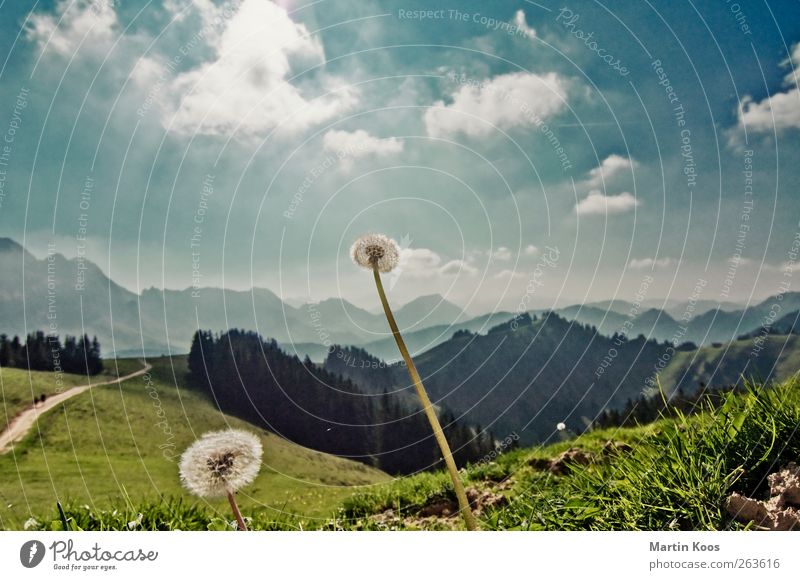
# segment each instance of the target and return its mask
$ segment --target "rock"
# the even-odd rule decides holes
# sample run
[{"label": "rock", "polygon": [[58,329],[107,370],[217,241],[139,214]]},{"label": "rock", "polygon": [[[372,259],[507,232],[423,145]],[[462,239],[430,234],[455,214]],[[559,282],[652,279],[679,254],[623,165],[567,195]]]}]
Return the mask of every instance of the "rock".
[{"label": "rock", "polygon": [[778,472],[768,475],[768,481],[771,491],[770,496],[780,496],[786,504],[788,504],[800,507],[800,466],[794,463],[789,463],[786,467]]},{"label": "rock", "polygon": [[785,467],[767,477],[770,489],[770,498],[766,501],[761,501],[745,497],[735,492],[730,495],[726,503],[726,511],[737,520],[743,523],[753,523],[763,529],[777,531],[800,530],[800,467],[792,462]]},{"label": "rock", "polygon": [[751,499],[734,492],[728,498],[726,508],[727,512],[736,519],[743,522],[752,522],[759,526],[765,526],[768,521],[768,514],[764,502]]}]

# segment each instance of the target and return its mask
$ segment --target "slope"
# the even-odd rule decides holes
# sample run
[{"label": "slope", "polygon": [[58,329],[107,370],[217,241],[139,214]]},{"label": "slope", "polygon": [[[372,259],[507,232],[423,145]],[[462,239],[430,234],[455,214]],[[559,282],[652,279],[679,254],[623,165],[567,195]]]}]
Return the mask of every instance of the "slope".
[{"label": "slope", "polygon": [[[149,374],[117,385],[95,389],[74,398],[42,417],[29,435],[10,452],[0,457],[0,527],[19,528],[30,514],[52,509],[56,500],[75,505],[86,504],[93,508],[125,505],[127,498],[134,502],[157,501],[164,496],[179,496],[194,501],[182,489],[179,481],[177,463],[180,454],[194,439],[205,431],[230,427],[243,428],[260,434],[265,451],[263,467],[258,478],[239,498],[244,506],[273,514],[287,512],[319,516],[326,515],[357,487],[390,480],[386,474],[364,465],[306,449],[219,412],[202,395],[184,389],[185,357],[152,359],[153,369]],[[204,504],[212,511],[227,514],[226,502],[212,501]]]}]

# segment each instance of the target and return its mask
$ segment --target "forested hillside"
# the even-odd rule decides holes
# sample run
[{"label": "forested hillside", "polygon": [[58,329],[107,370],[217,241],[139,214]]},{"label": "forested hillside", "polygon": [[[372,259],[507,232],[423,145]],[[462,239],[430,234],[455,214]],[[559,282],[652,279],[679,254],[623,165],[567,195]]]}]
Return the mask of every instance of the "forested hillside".
[{"label": "forested hillside", "polygon": [[[408,398],[388,393],[363,391],[353,380],[325,370],[312,363],[284,353],[274,341],[264,341],[257,333],[232,330],[217,336],[203,330],[195,334],[189,357],[190,384],[212,397],[220,409],[268,429],[294,442],[310,448],[367,463],[390,473],[411,473],[421,470],[441,468],[441,458],[427,420],[419,407],[410,405]],[[451,412],[442,410],[440,418],[458,464],[475,461],[493,450],[495,444],[492,435],[455,420]]]}]

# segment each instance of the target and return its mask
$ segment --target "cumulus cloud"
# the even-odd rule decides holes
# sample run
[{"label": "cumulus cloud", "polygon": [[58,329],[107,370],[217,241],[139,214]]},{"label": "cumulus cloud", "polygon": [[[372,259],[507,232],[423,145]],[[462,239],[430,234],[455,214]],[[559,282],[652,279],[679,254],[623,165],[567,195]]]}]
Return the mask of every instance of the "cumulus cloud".
[{"label": "cumulus cloud", "polygon": [[531,27],[527,24],[526,17],[524,12],[521,8],[515,14],[513,22],[516,27],[529,38],[534,39],[536,36],[536,31]]},{"label": "cumulus cloud", "polygon": [[426,248],[404,248],[400,250],[399,266],[404,273],[429,275],[435,273],[442,260],[438,253]]},{"label": "cumulus cloud", "polygon": [[587,197],[582,200],[575,206],[575,210],[578,215],[609,215],[626,213],[641,204],[633,195],[628,192],[624,192],[617,195],[605,195],[597,190],[591,190]]},{"label": "cumulus cloud", "polygon": [[465,274],[471,275],[478,272],[477,268],[462,260],[450,260],[439,269],[439,273],[446,276]]},{"label": "cumulus cloud", "polygon": [[761,132],[794,128],[800,128],[800,91],[796,88],[786,92],[778,93],[759,102],[755,102],[750,98],[743,99],[739,112],[739,118],[740,124],[750,130]]},{"label": "cumulus cloud", "polygon": [[503,280],[524,278],[526,276],[522,273],[514,270],[508,269],[504,269],[494,275],[493,278],[499,280]]},{"label": "cumulus cloud", "polygon": [[524,249],[524,254],[530,256],[534,256],[538,255],[539,251],[539,249],[536,245],[528,244]]},{"label": "cumulus cloud", "polygon": [[442,264],[444,261],[438,253],[427,248],[402,248],[400,252],[399,265],[391,274],[398,273],[398,276],[409,276],[419,278],[435,278],[441,276],[451,276],[461,274],[471,275],[477,273],[477,269],[467,261],[459,259],[450,260]]},{"label": "cumulus cloud", "polygon": [[488,252],[492,260],[507,261],[511,260],[512,254],[509,248],[504,246],[499,246],[496,250]]},{"label": "cumulus cloud", "polygon": [[27,39],[36,43],[43,52],[52,51],[62,56],[72,56],[82,44],[92,50],[104,52],[113,41],[117,18],[112,2],[99,0],[92,2],[85,0],[61,0],[56,4],[54,13],[33,13],[28,20],[25,31]]},{"label": "cumulus cloud", "polygon": [[229,135],[236,130],[246,134],[262,134],[279,126],[283,132],[291,133],[328,120],[354,105],[357,99],[354,91],[342,86],[336,91],[337,81],[320,74],[319,79],[330,93],[311,100],[301,93],[300,89],[288,81],[291,76],[313,65],[325,63],[324,48],[317,38],[312,36],[304,25],[291,20],[284,8],[266,0],[245,0],[223,25],[219,37],[209,39],[215,56],[212,60],[178,75],[165,93],[180,99],[172,104],[173,112],[165,111],[165,123],[175,132]]},{"label": "cumulus cloud", "polygon": [[497,76],[481,84],[467,84],[451,95],[452,103],[446,104],[440,100],[427,110],[424,117],[427,133],[433,137],[452,136],[460,133],[471,137],[484,136],[495,130],[493,126],[506,130],[515,127],[529,127],[541,124],[543,120],[553,116],[562,111],[566,105],[566,81],[553,72],[542,75],[518,72]]},{"label": "cumulus cloud", "polygon": [[651,258],[633,259],[629,262],[628,267],[629,269],[640,270],[644,270],[658,268],[664,268],[672,266],[676,263],[675,259],[667,257],[656,259]]},{"label": "cumulus cloud", "polygon": [[589,177],[589,181],[594,184],[599,185],[622,172],[630,172],[634,166],[634,162],[629,158],[624,157],[617,154],[612,154],[603,160],[599,166],[590,170]]},{"label": "cumulus cloud", "polygon": [[[797,78],[794,72],[789,72],[784,79],[786,85],[790,87],[786,92],[779,92],[758,102],[748,96],[743,99],[738,111],[739,125],[745,127],[749,130],[760,132],[778,131],[795,128],[800,128],[800,90],[797,85]],[[792,55],[782,65],[800,67],[800,42],[793,47]]]},{"label": "cumulus cloud", "polygon": [[362,130],[351,132],[336,130],[330,130],[323,136],[323,146],[324,150],[337,156],[344,164],[355,159],[371,156],[386,156],[398,153],[403,151],[403,141],[393,137],[384,139],[377,138]]}]

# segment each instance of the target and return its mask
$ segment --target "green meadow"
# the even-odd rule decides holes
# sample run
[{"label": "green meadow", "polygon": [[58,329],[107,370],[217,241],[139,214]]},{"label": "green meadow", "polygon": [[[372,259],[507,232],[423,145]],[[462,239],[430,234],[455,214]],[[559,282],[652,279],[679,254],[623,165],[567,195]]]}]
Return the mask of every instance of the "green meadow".
[{"label": "green meadow", "polygon": [[[12,451],[0,456],[0,527],[18,529],[29,517],[50,512],[58,501],[67,506],[87,506],[91,509],[123,509],[129,505],[159,504],[165,498],[184,498],[188,503],[197,500],[185,493],[180,485],[177,462],[182,451],[204,432],[228,427],[243,428],[260,434],[264,448],[264,464],[259,478],[238,496],[243,510],[259,510],[277,518],[291,513],[310,518],[326,517],[349,496],[363,487],[390,480],[389,475],[364,465],[306,449],[220,412],[202,395],[183,388],[184,358],[150,360],[152,372],[120,383],[93,388],[43,415],[25,438]],[[38,393],[52,386],[53,374],[4,368],[2,376],[8,416],[25,406],[20,404],[31,382]],[[209,514],[229,511],[225,499],[218,502],[201,502],[202,509]],[[118,369],[122,375],[142,367],[138,361],[121,360]],[[86,377],[68,377],[75,384],[85,384]],[[105,362],[116,373],[114,360]]]}]

